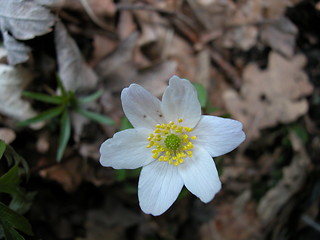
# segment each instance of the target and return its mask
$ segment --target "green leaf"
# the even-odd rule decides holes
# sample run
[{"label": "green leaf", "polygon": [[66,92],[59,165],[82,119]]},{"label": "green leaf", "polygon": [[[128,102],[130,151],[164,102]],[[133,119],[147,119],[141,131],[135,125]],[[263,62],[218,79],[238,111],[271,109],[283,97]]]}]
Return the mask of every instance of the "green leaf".
[{"label": "green leaf", "polygon": [[10,209],[14,210],[15,211],[20,214],[23,214],[27,212],[30,208],[32,204],[34,198],[36,194],[36,192],[32,192],[26,193],[19,188],[17,189],[19,190],[16,195],[15,193],[12,197],[13,197],[9,205]]},{"label": "green leaf", "polygon": [[120,131],[128,129],[133,128],[133,127],[129,120],[128,120],[125,116],[121,118],[121,121],[119,129]]},{"label": "green leaf", "polygon": [[4,141],[0,140],[0,159],[1,159],[6,149],[6,145]]},{"label": "green leaf", "polygon": [[78,101],[80,104],[87,103],[91,102],[97,99],[102,96],[103,92],[103,91],[100,90],[92,94],[85,97],[79,98]]},{"label": "green leaf", "polygon": [[61,118],[60,125],[60,131],[58,147],[57,156],[57,160],[60,161],[61,161],[62,157],[68,142],[70,138],[71,130],[71,126],[69,114],[67,110],[65,110]]},{"label": "green leaf", "polygon": [[16,229],[25,233],[29,235],[33,235],[31,226],[28,220],[24,217],[20,215],[2,203],[0,201],[0,224],[2,225],[5,235],[7,239],[25,239],[23,238],[15,238],[18,236],[17,233],[12,232],[12,229]]},{"label": "green leaf", "polygon": [[25,238],[13,228],[7,227],[5,231],[5,234],[6,240],[25,240]]},{"label": "green leaf", "polygon": [[20,179],[18,173],[18,165],[15,165],[7,172],[0,177],[0,192],[11,194],[15,194],[18,190],[17,189],[19,185],[20,181]]},{"label": "green leaf", "polygon": [[184,198],[189,195],[190,192],[185,188],[187,187],[183,187],[178,197],[178,200],[182,199],[183,198]]},{"label": "green leaf", "polygon": [[89,111],[79,108],[75,110],[80,114],[92,120],[100,123],[109,125],[113,125],[115,124],[113,120],[111,118]]},{"label": "green leaf", "polygon": [[206,107],[207,99],[207,91],[203,85],[198,83],[193,83],[193,84],[197,91],[199,101],[202,108],[205,108]]},{"label": "green leaf", "polygon": [[61,114],[63,111],[65,107],[63,106],[60,106],[53,108],[41,113],[38,115],[34,117],[18,123],[17,125],[20,126],[26,126],[31,124],[34,123],[41,121],[47,120],[57,116]]},{"label": "green leaf", "polygon": [[29,172],[29,167],[27,161],[23,158],[9,145],[8,144],[5,152],[4,155],[6,158],[9,166],[10,165],[16,165],[21,164],[26,174],[30,173]]},{"label": "green leaf", "polygon": [[292,127],[297,136],[298,136],[303,143],[304,144],[306,144],[308,141],[309,137],[308,133],[305,128],[304,129],[301,125],[297,124],[294,124]]},{"label": "green leaf", "polygon": [[61,96],[52,96],[40,93],[37,93],[25,91],[22,94],[22,96],[28,97],[39,101],[55,104],[62,104],[64,102],[64,98]]},{"label": "green leaf", "polygon": [[125,180],[126,178],[126,169],[119,169],[117,170],[116,171],[116,180],[120,182]]},{"label": "green leaf", "polygon": [[66,90],[63,85],[63,84],[59,75],[57,73],[56,77],[58,85],[58,88],[61,90],[62,96],[66,97],[68,95]]}]

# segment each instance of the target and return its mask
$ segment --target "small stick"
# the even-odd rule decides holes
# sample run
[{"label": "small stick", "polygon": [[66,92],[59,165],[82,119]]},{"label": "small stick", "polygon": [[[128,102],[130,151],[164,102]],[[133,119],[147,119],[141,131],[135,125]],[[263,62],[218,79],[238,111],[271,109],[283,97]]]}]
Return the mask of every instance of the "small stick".
[{"label": "small stick", "polygon": [[235,87],[238,89],[240,88],[242,80],[238,72],[233,66],[223,59],[223,57],[219,54],[213,50],[211,50],[210,54],[213,61],[217,63],[225,73],[232,81]]}]

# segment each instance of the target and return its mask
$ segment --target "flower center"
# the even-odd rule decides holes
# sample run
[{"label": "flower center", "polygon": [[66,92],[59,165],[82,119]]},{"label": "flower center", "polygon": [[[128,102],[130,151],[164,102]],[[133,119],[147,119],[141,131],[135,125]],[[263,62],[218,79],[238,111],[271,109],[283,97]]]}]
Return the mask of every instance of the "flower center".
[{"label": "flower center", "polygon": [[181,140],[179,136],[175,134],[171,134],[167,136],[164,141],[166,147],[171,150],[176,150],[180,147],[181,143]]},{"label": "flower center", "polygon": [[183,121],[182,119],[178,119],[178,125],[171,121],[167,124],[157,124],[153,134],[152,132],[148,138],[149,144],[145,147],[152,148],[153,158],[160,161],[169,162],[169,164],[179,165],[184,162],[184,158],[193,156],[193,151],[192,153],[193,145],[192,140],[196,140],[196,136],[189,136],[193,129],[188,127],[184,127],[180,125]]}]

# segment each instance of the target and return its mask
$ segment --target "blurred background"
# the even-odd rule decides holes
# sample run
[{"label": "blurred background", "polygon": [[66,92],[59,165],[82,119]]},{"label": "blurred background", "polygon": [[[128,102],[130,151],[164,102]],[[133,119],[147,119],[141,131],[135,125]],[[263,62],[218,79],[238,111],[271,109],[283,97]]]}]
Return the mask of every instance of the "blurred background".
[{"label": "blurred background", "polygon": [[[121,0],[8,0],[0,2],[0,23],[2,36],[0,47],[0,183],[0,239],[89,240],[107,239],[116,240],[128,239],[133,240],[256,240],[260,239],[281,240],[320,240],[320,220],[319,209],[320,179],[319,174],[320,134],[320,2],[310,0]],[[184,189],[175,203],[167,212],[158,217],[144,214],[139,207],[137,196],[137,185],[140,170],[116,170],[99,165],[99,146],[117,131],[132,127],[121,110],[120,91],[135,81],[160,98],[173,74],[191,80],[196,86],[204,114],[233,118],[242,122],[248,139],[230,154],[213,159],[218,167],[223,187],[212,202],[205,204]]]}]

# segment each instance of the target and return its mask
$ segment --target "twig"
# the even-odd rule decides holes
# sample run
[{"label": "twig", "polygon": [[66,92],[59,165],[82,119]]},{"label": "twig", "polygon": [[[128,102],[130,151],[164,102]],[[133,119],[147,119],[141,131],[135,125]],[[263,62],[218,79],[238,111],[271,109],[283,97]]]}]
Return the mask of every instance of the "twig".
[{"label": "twig", "polygon": [[303,215],[302,217],[302,221],[304,222],[311,227],[317,231],[320,232],[320,224],[315,221],[308,216],[307,215]]},{"label": "twig", "polygon": [[235,68],[230,64],[223,59],[222,56],[213,50],[211,50],[211,57],[216,64],[218,64],[225,73],[231,80],[237,89],[239,89],[241,85],[242,80],[239,74]]}]

